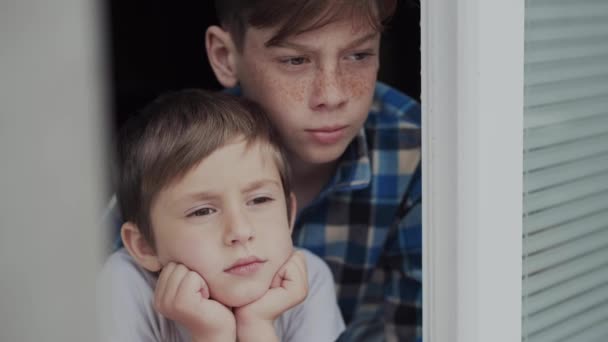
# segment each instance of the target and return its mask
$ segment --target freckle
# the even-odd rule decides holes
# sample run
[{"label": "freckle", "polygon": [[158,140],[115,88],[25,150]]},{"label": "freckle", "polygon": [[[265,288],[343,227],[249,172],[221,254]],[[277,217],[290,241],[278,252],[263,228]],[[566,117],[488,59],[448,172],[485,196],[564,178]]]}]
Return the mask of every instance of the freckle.
[{"label": "freckle", "polygon": [[369,88],[368,83],[372,83],[370,82],[366,82],[366,81],[365,77],[357,76],[351,76],[346,82],[347,86],[350,90],[352,98],[353,97],[360,97],[366,94],[369,90]]},{"label": "freckle", "polygon": [[290,82],[274,78],[270,79],[271,89],[273,89],[279,94],[276,94],[285,99],[289,99],[295,101],[301,102],[304,100],[305,88],[303,82],[299,81],[295,82],[292,81]]},{"label": "freckle", "polygon": [[290,98],[295,101],[300,102],[304,101],[305,87],[305,85],[303,81],[298,81],[296,82],[287,84],[283,84],[282,90],[283,89],[285,89],[286,93],[286,95]]}]

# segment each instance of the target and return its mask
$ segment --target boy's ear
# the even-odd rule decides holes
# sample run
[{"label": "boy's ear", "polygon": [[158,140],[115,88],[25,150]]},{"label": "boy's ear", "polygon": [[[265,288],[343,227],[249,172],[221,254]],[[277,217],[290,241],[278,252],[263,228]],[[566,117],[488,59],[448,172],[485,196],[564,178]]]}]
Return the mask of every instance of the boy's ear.
[{"label": "boy's ear", "polygon": [[297,202],[295,194],[292,191],[290,194],[290,207],[291,205],[290,211],[290,215],[289,220],[290,232],[292,232],[294,227],[295,221],[295,219],[297,215]]},{"label": "boy's ear", "polygon": [[236,70],[236,55],[238,52],[230,33],[218,26],[212,25],[207,29],[205,37],[206,52],[211,66],[217,79],[224,87],[229,88],[236,86],[238,82],[238,79]]},{"label": "boy's ear", "polygon": [[157,272],[161,270],[162,266],[154,250],[150,245],[142,234],[137,226],[131,222],[125,222],[121,228],[121,236],[123,244],[129,253],[139,265],[151,272]]}]

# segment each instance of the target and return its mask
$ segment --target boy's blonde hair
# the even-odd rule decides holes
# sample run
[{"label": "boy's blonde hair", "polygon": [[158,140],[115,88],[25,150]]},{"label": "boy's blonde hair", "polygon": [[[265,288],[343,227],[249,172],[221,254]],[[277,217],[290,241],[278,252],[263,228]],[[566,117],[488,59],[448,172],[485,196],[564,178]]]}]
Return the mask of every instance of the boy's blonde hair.
[{"label": "boy's blonde hair", "polygon": [[261,142],[267,145],[271,151],[279,172],[287,204],[287,215],[291,218],[290,187],[289,172],[287,160],[279,142],[278,136],[263,110],[256,104],[246,99],[222,93],[213,93],[201,90],[189,89],[163,95],[145,107],[138,116],[134,117],[124,126],[119,135],[117,150],[119,166],[117,179],[118,187],[117,193],[123,220],[136,224],[144,237],[154,247],[155,243],[150,220],[150,210],[153,202],[161,190],[178,180],[205,158],[218,149],[238,137],[244,137],[247,143]]}]

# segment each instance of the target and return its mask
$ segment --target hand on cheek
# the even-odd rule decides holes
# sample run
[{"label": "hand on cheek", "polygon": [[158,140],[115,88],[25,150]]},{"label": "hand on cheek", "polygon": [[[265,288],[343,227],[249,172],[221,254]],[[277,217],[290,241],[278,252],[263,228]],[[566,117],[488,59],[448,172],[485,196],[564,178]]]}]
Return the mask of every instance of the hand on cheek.
[{"label": "hand on cheek", "polygon": [[273,321],[282,313],[300,303],[305,299],[308,293],[308,282],[306,262],[304,254],[299,251],[295,251],[276,274],[272,281],[270,289],[259,299],[245,306],[235,309],[235,313],[237,328],[237,333],[239,340],[243,341],[253,336],[264,336],[263,330],[267,330],[271,328],[274,333]]},{"label": "hand on cheek", "polygon": [[204,279],[197,273],[190,270],[183,265],[170,262],[162,268],[155,290],[154,306],[157,311],[166,318],[176,321],[188,329],[194,341],[234,341],[236,337],[236,325],[235,318],[231,310],[218,302],[209,298],[209,289]]}]

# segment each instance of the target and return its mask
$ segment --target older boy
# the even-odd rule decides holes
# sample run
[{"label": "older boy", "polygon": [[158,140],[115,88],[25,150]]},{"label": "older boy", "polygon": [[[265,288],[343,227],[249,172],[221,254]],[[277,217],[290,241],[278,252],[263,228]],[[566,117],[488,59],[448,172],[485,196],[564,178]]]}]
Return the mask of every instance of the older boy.
[{"label": "older boy", "polygon": [[276,126],[288,153],[288,161],[293,171],[293,190],[300,206],[292,236],[295,244],[313,251],[328,263],[334,275],[340,307],[348,328],[342,339],[347,341],[414,340],[421,337],[421,194],[420,171],[420,109],[418,104],[406,96],[376,81],[379,64],[379,46],[383,23],[393,12],[396,0],[259,0],[216,0],[215,5],[222,26],[209,26],[206,35],[206,45],[209,61],[219,82],[227,88],[238,86],[236,92],[259,103]]},{"label": "older boy", "polygon": [[188,90],[161,97],[150,105],[122,131],[119,143],[119,159],[118,196],[123,218],[121,237],[126,250],[118,250],[108,260],[101,274],[102,310],[102,336],[109,341],[240,341],[334,341],[345,327],[335,300],[334,284],[329,269],[317,256],[305,251],[293,252],[291,235],[297,203],[290,189],[288,166],[273,130],[262,110],[245,99],[195,90]]}]

